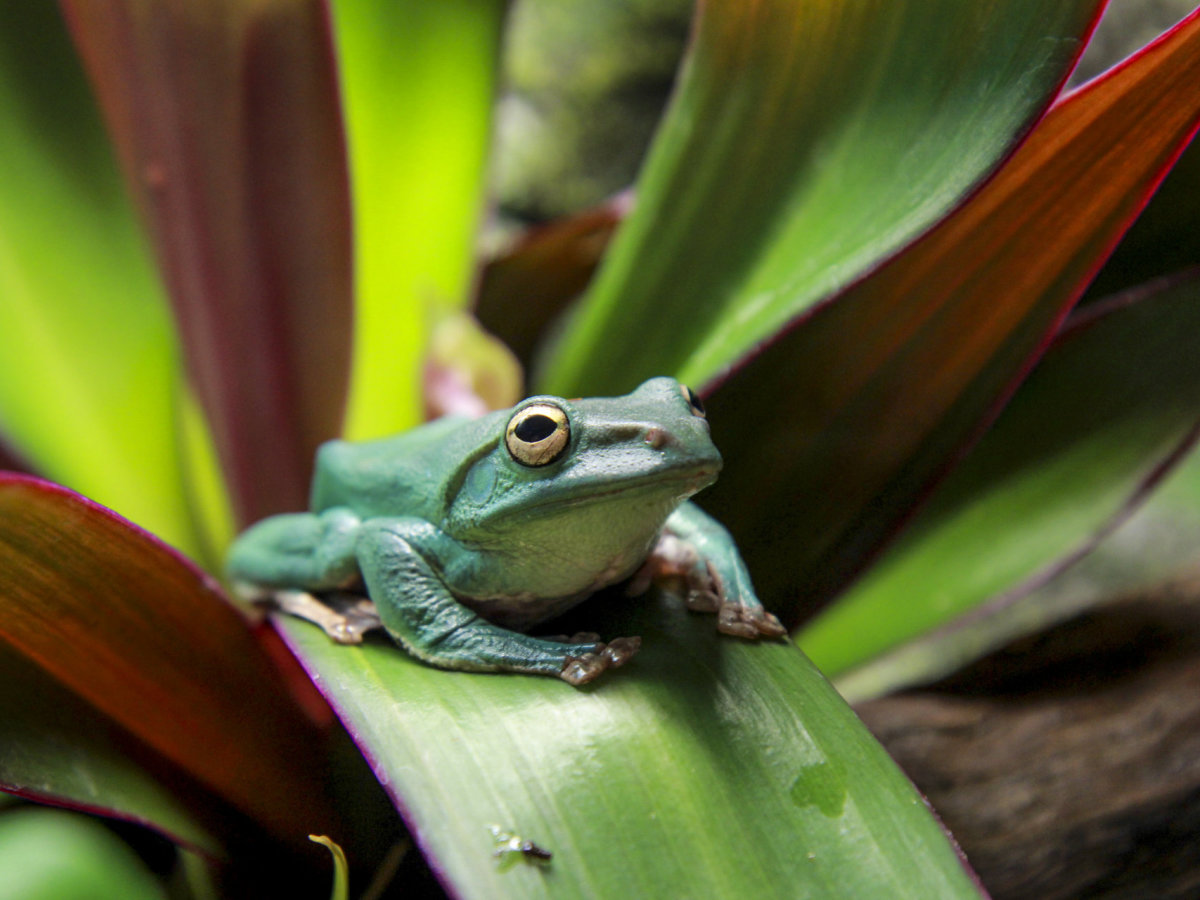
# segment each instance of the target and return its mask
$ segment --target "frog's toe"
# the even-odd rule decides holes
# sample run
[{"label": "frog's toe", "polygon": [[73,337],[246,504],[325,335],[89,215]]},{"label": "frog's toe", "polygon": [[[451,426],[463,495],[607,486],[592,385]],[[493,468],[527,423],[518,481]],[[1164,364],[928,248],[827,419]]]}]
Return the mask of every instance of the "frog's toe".
[{"label": "frog's toe", "polygon": [[778,639],[786,635],[786,630],[778,618],[761,607],[748,607],[735,603],[727,602],[720,605],[718,612],[717,627],[720,632],[749,640],[765,637]]},{"label": "frog's toe", "polygon": [[685,595],[685,604],[690,611],[704,613],[717,613],[721,607],[721,601],[719,595],[711,589],[705,588],[694,588],[688,590]]},{"label": "frog's toe", "polygon": [[579,656],[568,656],[559,674],[561,679],[573,685],[578,686],[594,680],[605,670],[623,665],[636,654],[641,644],[640,637],[616,638],[607,644],[600,644],[596,650],[584,653]]},{"label": "frog's toe", "polygon": [[614,668],[622,666],[627,662],[641,649],[641,636],[618,637],[607,644],[601,654],[609,661],[609,665]]}]

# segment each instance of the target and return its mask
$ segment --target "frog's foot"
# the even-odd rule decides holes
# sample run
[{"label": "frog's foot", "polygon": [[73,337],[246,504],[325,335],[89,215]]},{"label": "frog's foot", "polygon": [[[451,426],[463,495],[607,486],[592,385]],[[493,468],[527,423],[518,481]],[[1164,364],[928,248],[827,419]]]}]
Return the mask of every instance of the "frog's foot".
[{"label": "frog's foot", "polygon": [[786,630],[778,618],[764,609],[753,595],[734,595],[727,586],[730,580],[723,578],[711,560],[703,559],[690,543],[665,532],[644,565],[628,584],[627,592],[634,596],[644,592],[652,582],[659,584],[665,591],[683,597],[686,607],[692,612],[717,614],[717,628],[722,633],[750,640],[765,638],[779,639],[786,636]]},{"label": "frog's foot", "polygon": [[746,639],[754,640],[763,637],[777,639],[784,638],[788,632],[777,617],[760,606],[752,607],[729,601],[722,601],[717,611],[717,628],[722,633]]},{"label": "frog's foot", "polygon": [[270,597],[274,604],[282,611],[318,625],[335,642],[343,644],[357,644],[362,642],[364,633],[383,627],[375,606],[368,598],[361,595],[334,592],[321,599],[305,591],[277,591]]},{"label": "frog's foot", "polygon": [[[590,682],[607,669],[620,667],[630,660],[641,647],[641,637],[634,636],[617,638],[605,644],[600,642],[594,651],[588,652],[578,657],[568,656],[559,674],[560,678],[575,686]],[[589,638],[593,635],[577,635],[572,640]]]}]

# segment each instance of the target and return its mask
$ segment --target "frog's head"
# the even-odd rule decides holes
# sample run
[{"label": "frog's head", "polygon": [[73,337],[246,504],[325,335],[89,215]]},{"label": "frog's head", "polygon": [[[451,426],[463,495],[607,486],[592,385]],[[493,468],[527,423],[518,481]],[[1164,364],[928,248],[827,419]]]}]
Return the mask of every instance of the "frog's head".
[{"label": "frog's head", "polygon": [[584,536],[615,528],[656,533],[671,510],[716,479],[722,460],[712,441],[702,405],[693,392],[670,377],[650,379],[628,396],[574,400],[535,395],[506,412],[491,415],[494,438],[456,475],[448,505],[452,531],[485,537],[521,528],[540,531],[538,524],[567,527]]}]

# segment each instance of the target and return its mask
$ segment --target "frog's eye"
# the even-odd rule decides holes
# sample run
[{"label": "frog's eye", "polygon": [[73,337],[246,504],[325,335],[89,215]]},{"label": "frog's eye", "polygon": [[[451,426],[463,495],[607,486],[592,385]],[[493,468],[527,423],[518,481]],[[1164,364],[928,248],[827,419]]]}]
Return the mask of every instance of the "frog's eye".
[{"label": "frog's eye", "polygon": [[524,407],[514,414],[506,427],[505,442],[510,455],[519,463],[526,466],[535,467],[546,465],[558,459],[566,449],[569,442],[570,428],[568,419],[564,411],[557,406],[542,403]]},{"label": "frog's eye", "polygon": [[680,385],[682,394],[687,402],[692,413],[696,416],[702,418],[706,416],[705,408],[702,402],[692,389],[685,385]]}]

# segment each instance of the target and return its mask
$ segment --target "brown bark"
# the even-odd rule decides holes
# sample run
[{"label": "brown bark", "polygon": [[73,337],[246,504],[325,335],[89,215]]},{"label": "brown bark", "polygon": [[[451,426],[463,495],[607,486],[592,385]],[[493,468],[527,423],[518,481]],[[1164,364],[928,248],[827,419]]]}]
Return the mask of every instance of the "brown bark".
[{"label": "brown bark", "polygon": [[1190,594],[1144,598],[1107,607],[1036,638],[1024,640],[934,687],[862,704],[858,712],[943,817],[994,898],[1127,898],[1200,896],[1200,591]]}]

